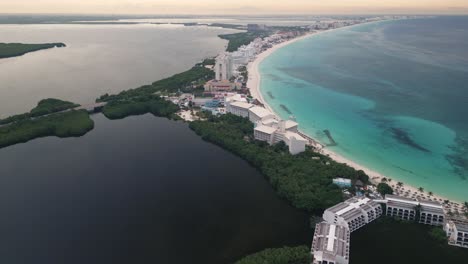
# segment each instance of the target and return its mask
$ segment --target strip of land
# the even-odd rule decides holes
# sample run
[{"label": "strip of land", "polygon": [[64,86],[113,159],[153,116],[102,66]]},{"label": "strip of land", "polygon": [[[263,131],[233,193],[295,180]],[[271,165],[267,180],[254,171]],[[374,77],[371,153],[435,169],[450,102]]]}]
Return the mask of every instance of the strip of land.
[{"label": "strip of land", "polygon": [[0,43],[0,59],[21,56],[31,52],[58,47],[58,48],[67,46],[63,43],[55,43],[37,44],[33,44],[11,43]]},{"label": "strip of land", "polygon": [[94,122],[90,117],[88,111],[84,109],[78,110],[80,106],[73,103],[56,99],[46,99],[40,101],[36,107],[29,112],[22,114],[9,117],[0,121],[0,148],[2,148],[20,143],[24,143],[37,138],[51,136],[55,136],[63,138],[68,137],[78,137],[85,134],[94,128]]}]

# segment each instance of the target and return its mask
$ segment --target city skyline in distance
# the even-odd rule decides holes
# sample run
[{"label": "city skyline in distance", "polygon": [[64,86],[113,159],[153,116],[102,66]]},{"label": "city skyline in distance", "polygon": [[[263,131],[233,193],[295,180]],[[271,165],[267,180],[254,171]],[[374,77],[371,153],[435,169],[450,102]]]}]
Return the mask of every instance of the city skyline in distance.
[{"label": "city skyline in distance", "polygon": [[61,0],[17,0],[13,1],[1,1],[0,6],[1,13],[32,13],[97,14],[177,14],[184,15],[188,14],[199,15],[235,15],[239,14],[252,15],[279,14],[357,14],[459,14],[468,14],[468,0],[414,0],[410,1],[392,0],[381,2],[374,0],[330,0],[325,2],[314,0],[291,0],[286,3],[278,3],[265,0],[250,1],[246,0],[225,0],[221,1],[209,0],[201,0],[197,1],[189,0],[69,0],[65,2]]}]

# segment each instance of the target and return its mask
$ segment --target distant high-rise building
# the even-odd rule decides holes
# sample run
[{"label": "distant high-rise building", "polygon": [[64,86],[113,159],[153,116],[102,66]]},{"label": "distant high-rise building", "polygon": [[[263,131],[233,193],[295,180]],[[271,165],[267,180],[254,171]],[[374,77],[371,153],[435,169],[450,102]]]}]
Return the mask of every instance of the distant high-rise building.
[{"label": "distant high-rise building", "polygon": [[232,77],[233,65],[231,56],[227,53],[223,53],[216,58],[215,71],[215,79],[219,81],[228,80]]},{"label": "distant high-rise building", "polygon": [[247,27],[248,31],[251,32],[265,31],[267,30],[267,26],[263,24],[248,24]]}]

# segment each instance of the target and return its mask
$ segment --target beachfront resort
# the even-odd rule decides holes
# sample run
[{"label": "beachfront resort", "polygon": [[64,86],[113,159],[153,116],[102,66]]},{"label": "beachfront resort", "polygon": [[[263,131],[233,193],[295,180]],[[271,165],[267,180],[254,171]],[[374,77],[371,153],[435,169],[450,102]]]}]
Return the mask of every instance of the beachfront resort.
[{"label": "beachfront resort", "polygon": [[[343,195],[349,199],[325,210],[322,221],[316,224],[311,250],[313,257],[313,264],[348,264],[350,260],[351,240],[352,233],[383,216],[443,228],[449,245],[468,248],[468,221],[465,217],[467,206],[436,196],[431,193],[425,194],[422,188],[417,189],[399,182],[393,183],[382,175],[371,172],[372,185],[363,186],[361,182],[353,182],[349,179],[335,178],[332,182],[343,189]],[[169,98],[182,107],[195,106],[201,111],[207,111],[214,115],[230,114],[248,119],[254,125],[254,139],[273,145],[283,142],[292,155],[300,154],[310,147],[321,153],[328,154],[337,161],[353,165],[330,152],[321,144],[299,130],[299,125],[293,116],[285,120],[278,116],[265,102],[259,90],[260,78],[258,71],[259,63],[276,49],[322,30],[344,26],[351,24],[315,24],[311,33],[295,32],[279,32],[264,38],[258,38],[249,44],[241,47],[235,52],[226,52],[219,55],[209,67],[215,72],[215,78],[205,83],[203,96],[198,98],[190,94]],[[394,194],[381,195],[374,186],[379,183],[388,184]],[[189,110],[182,110],[181,117],[189,121],[197,119],[197,114],[188,114]],[[250,30],[264,30],[264,26],[249,25]],[[358,187],[358,191],[352,193],[348,190]]]}]

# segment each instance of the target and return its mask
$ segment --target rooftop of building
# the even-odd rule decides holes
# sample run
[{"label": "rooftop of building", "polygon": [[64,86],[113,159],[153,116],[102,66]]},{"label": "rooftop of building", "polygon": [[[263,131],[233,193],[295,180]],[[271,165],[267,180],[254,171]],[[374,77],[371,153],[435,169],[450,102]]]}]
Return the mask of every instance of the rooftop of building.
[{"label": "rooftop of building", "polygon": [[277,126],[278,124],[278,120],[277,120],[274,118],[270,118],[263,120],[260,122],[264,125],[269,126],[273,126],[273,125]]},{"label": "rooftop of building", "polygon": [[258,126],[254,129],[257,131],[267,134],[271,135],[272,134],[276,132],[277,130],[276,128],[262,125],[260,126]]},{"label": "rooftop of building", "polygon": [[339,178],[336,178],[332,180],[334,181],[332,182],[341,183],[351,184],[351,179]]},{"label": "rooftop of building", "polygon": [[327,209],[326,211],[329,211],[339,216],[344,218],[346,220],[351,220],[363,214],[361,210],[369,211],[374,208],[381,205],[366,197],[361,197],[357,198],[355,197]]},{"label": "rooftop of building", "polygon": [[403,203],[407,203],[415,205],[417,205],[420,203],[415,199],[409,198],[395,195],[391,195],[387,194],[386,196],[385,194],[385,199],[389,201],[394,201]]},{"label": "rooftop of building", "polygon": [[293,137],[295,140],[302,141],[307,141],[306,139],[297,133],[287,131],[285,134],[286,138],[290,139],[290,141]]},{"label": "rooftop of building", "polygon": [[270,111],[265,108],[257,106],[255,106],[251,108],[248,110],[260,118],[264,118],[270,116],[274,116],[274,114]]},{"label": "rooftop of building", "polygon": [[235,102],[230,103],[230,105],[238,108],[241,108],[246,110],[252,108],[254,105],[251,104],[246,102],[235,101]]},{"label": "rooftop of building", "polygon": [[294,121],[290,120],[286,120],[285,123],[285,129],[288,129],[298,126],[298,123]]},{"label": "rooftop of building", "polygon": [[455,225],[457,229],[457,231],[462,232],[468,233],[468,223],[456,222],[454,222]]},{"label": "rooftop of building", "polygon": [[313,244],[312,245],[312,251],[316,252],[321,251],[328,254],[328,257],[340,256],[348,258],[349,252],[349,243],[350,233],[349,229],[345,228],[344,226],[331,224],[323,222],[316,225]]}]

